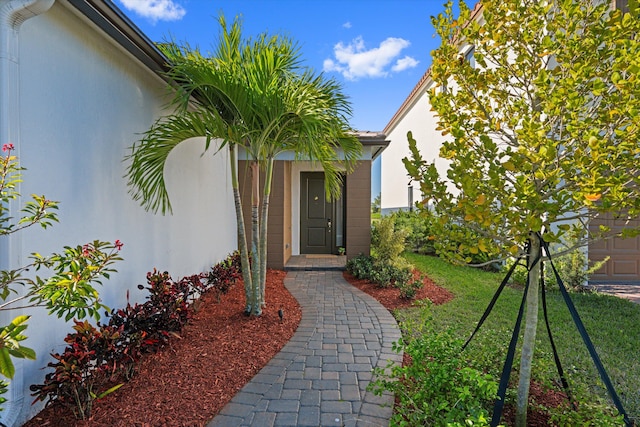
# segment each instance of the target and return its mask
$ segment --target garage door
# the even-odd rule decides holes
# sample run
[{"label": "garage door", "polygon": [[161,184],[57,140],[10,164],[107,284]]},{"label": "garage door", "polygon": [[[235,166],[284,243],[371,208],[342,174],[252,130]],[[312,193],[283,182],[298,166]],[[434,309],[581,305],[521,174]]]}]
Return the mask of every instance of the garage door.
[{"label": "garage door", "polygon": [[[602,260],[609,256],[610,258],[601,269],[590,276],[590,283],[640,283],[640,236],[637,237],[624,239],[616,238],[593,243],[589,245],[589,257],[590,261],[597,261]],[[602,224],[611,227],[612,230],[619,230],[624,226],[624,222],[620,220],[615,220],[609,217],[591,225],[594,231]]]}]

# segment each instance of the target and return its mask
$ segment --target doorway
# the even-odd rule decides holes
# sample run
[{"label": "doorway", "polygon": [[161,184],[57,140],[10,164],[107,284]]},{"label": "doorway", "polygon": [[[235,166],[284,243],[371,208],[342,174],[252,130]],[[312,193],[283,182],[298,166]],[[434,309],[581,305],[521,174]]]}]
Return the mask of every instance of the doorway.
[{"label": "doorway", "polygon": [[[326,197],[324,172],[301,172],[300,199],[300,254],[338,254],[338,247],[344,246],[345,231],[344,222],[344,205],[342,198],[334,201],[328,201]],[[342,193],[344,196],[344,184]]]}]

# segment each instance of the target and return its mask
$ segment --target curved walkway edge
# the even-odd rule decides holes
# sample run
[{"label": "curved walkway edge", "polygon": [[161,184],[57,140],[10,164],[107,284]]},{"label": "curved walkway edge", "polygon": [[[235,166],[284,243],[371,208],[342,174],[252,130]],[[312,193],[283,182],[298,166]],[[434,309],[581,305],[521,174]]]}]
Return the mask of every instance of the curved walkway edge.
[{"label": "curved walkway edge", "polygon": [[372,370],[376,367],[385,368],[389,361],[400,365],[403,355],[392,352],[392,343],[400,338],[400,331],[394,318],[378,301],[346,282],[341,271],[289,271],[285,279],[285,285],[302,307],[302,319],[293,337],[273,359],[247,384],[235,396],[210,423],[207,427],[250,426],[365,426],[369,427],[388,426],[392,414],[394,398],[389,392],[377,397],[366,389],[372,378]]}]

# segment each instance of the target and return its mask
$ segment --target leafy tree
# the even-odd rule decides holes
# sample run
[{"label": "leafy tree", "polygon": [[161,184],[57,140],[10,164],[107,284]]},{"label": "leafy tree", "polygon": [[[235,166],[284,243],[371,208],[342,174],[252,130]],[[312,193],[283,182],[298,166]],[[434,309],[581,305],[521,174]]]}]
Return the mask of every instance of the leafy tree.
[{"label": "leafy tree", "polygon": [[[361,145],[348,126],[350,106],[338,83],[301,66],[299,48],[288,38],[263,34],[254,39],[242,40],[241,22],[237,18],[229,28],[224,18],[220,16],[221,33],[216,50],[211,56],[205,56],[197,49],[171,42],[159,46],[169,61],[170,70],[167,74],[176,90],[171,103],[175,112],[157,121],[133,147],[129,156],[128,181],[134,199],[139,200],[146,209],[166,213],[171,208],[163,177],[163,168],[171,150],[188,138],[205,137],[207,151],[213,139],[220,139],[229,152],[238,230],[238,238],[245,288],[247,314],[260,315],[264,301],[264,288],[266,277],[267,223],[274,160],[278,154],[286,151],[293,152],[297,158],[306,158],[319,162],[325,171],[327,196],[336,197],[340,191],[339,149],[343,154],[347,171],[351,170],[361,151]],[[239,147],[243,149],[249,160],[252,180],[251,211],[251,243],[247,241],[238,182],[237,165]],[[260,169],[265,172],[260,204]]]},{"label": "leafy tree", "polygon": [[440,149],[440,156],[450,161],[446,178],[439,176],[434,164],[427,164],[421,157],[413,138],[409,135],[411,158],[403,159],[409,175],[420,182],[425,201],[430,200],[441,219],[442,232],[447,232],[444,223],[466,223],[482,236],[474,245],[460,245],[455,249],[457,259],[466,260],[473,254],[497,247],[503,255],[527,255],[529,285],[517,401],[517,425],[524,427],[538,314],[541,245],[537,236],[541,234],[546,242],[558,242],[570,233],[577,236],[582,229],[589,230],[580,246],[593,239],[610,238],[615,233],[606,227],[588,228],[591,222],[607,213],[626,219],[629,226],[620,234],[624,237],[637,235],[640,210],[640,86],[638,78],[640,73],[640,21],[635,3],[630,2],[630,13],[610,9],[611,2],[575,0],[551,1],[515,0],[487,0],[482,2],[481,19],[471,19],[471,11],[460,1],[460,17],[454,17],[451,2],[447,3],[445,12],[431,19],[443,43],[433,54],[432,76],[438,89],[431,93],[431,103],[439,118],[439,129],[447,138]]},{"label": "leafy tree", "polygon": [[[113,243],[97,241],[74,247],[65,247],[63,252],[44,256],[37,253],[32,254],[30,263],[14,269],[0,270],[0,311],[38,307],[45,307],[49,313],[69,320],[74,317],[83,318],[89,316],[99,319],[101,309],[108,308],[102,304],[94,284],[99,284],[114,271],[113,264],[121,259],[118,253],[123,244],[118,240]],[[32,195],[32,200],[25,203],[20,212],[20,219],[12,218],[9,205],[17,203],[21,197],[18,188],[24,168],[20,167],[18,158],[10,153],[15,149],[13,143],[5,143],[1,149],[5,154],[0,156],[0,238],[4,238],[34,225],[39,225],[45,229],[59,221],[56,214],[58,202],[49,200],[44,196]],[[0,326],[0,375],[11,380],[16,372],[12,358],[36,359],[34,350],[21,344],[28,336],[24,335],[30,315],[18,315],[9,324]],[[26,274],[30,270],[40,271],[45,270],[50,271],[49,277],[43,277],[39,274]],[[7,392],[8,382],[0,379],[0,394]],[[0,405],[6,401],[5,397],[0,397]]]}]

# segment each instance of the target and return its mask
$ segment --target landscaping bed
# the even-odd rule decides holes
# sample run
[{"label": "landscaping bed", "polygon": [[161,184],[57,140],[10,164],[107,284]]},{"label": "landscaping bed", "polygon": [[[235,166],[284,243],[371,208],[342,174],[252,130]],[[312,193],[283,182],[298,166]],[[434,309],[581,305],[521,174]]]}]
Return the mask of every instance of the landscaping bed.
[{"label": "landscaping bed", "polygon": [[[98,427],[205,426],[231,399],[293,336],[301,318],[300,306],[284,286],[285,271],[269,270],[267,277],[267,305],[261,318],[250,318],[243,315],[244,301],[243,282],[239,281],[217,302],[215,293],[207,293],[200,299],[198,311],[182,333],[157,353],[146,356],[140,363],[137,374],[117,391],[95,402],[92,417],[85,421],[77,420],[69,410],[55,404],[45,409],[28,422],[24,427]],[[389,310],[410,306],[416,301],[400,298],[398,288],[381,288],[344,273],[345,279],[378,300]],[[453,295],[424,277],[425,286],[418,292],[417,299],[428,299],[436,303],[448,301]],[[283,309],[283,321],[278,316],[278,309]]]},{"label": "landscaping bed", "polygon": [[[95,402],[92,417],[86,421],[78,421],[69,410],[53,404],[27,422],[26,427],[98,427],[205,426],[235,394],[246,383],[284,346],[295,332],[301,318],[301,311],[297,302],[286,289],[283,282],[286,272],[269,269],[266,283],[267,306],[259,319],[244,316],[244,290],[242,280],[235,284],[217,304],[215,293],[207,293],[201,298],[197,312],[179,336],[171,339],[165,348],[142,359],[136,375],[115,392]],[[283,321],[278,316],[278,309],[283,309]]]},{"label": "landscaping bed", "polygon": [[[27,423],[25,427],[82,427],[131,426],[145,427],[158,426],[205,426],[258,371],[285,345],[295,332],[301,317],[300,307],[284,286],[285,271],[268,270],[266,292],[268,304],[261,318],[251,318],[243,315],[244,301],[243,283],[239,280],[218,303],[215,293],[207,293],[202,298],[196,314],[179,336],[170,340],[169,345],[157,352],[144,357],[134,378],[115,392],[96,402],[91,419],[84,421],[76,420],[69,410],[54,404],[44,410]],[[408,308],[420,300],[429,300],[436,305],[448,303],[454,296],[451,292],[437,285],[426,276],[422,276],[423,285],[413,300],[400,297],[399,289],[392,287],[380,287],[363,280],[358,280],[345,271],[344,276],[348,282],[377,299],[389,310]],[[531,399],[544,407],[552,407],[566,402],[561,392],[532,384]],[[529,426],[548,425],[549,418],[545,413],[532,408],[529,414]],[[507,406],[504,419],[509,425],[513,420],[513,410]],[[278,315],[280,308],[284,314],[282,321]]]}]

